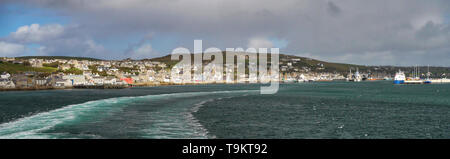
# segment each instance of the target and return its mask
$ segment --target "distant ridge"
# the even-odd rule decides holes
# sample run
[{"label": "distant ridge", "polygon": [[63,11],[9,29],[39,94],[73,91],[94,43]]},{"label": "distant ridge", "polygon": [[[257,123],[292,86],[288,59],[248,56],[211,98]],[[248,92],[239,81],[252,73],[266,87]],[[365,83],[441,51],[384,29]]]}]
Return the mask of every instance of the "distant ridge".
[{"label": "distant ridge", "polygon": [[101,59],[99,59],[87,57],[81,57],[65,56],[23,56],[19,57],[15,57],[18,59],[34,59],[32,58],[39,59],[59,59],[72,60],[70,59],[77,60],[81,60],[98,61],[104,61]]},{"label": "distant ridge", "polygon": [[[292,60],[293,59],[299,59],[301,60],[292,65],[296,68],[301,69],[299,68],[306,67],[311,68],[315,70],[315,72],[348,72],[350,68],[354,69],[358,68],[362,71],[370,69],[370,66],[357,65],[353,64],[335,63],[322,61],[310,58],[295,56],[293,55],[279,54],[280,56],[279,57],[280,63],[285,63]],[[167,56],[158,57],[150,59],[144,59],[142,60],[147,60],[160,62],[167,63],[170,65],[168,66],[176,64],[176,61],[172,61],[170,55],[165,55]],[[317,67],[318,69],[322,63],[326,67],[322,70],[317,70]],[[222,52],[223,55],[226,52]],[[268,59],[269,61],[270,59],[270,55]],[[225,62],[225,57],[224,59],[224,64]]]},{"label": "distant ridge", "polygon": [[[362,72],[377,74],[381,73],[382,74],[393,76],[399,69],[406,72],[412,72],[414,68],[407,66],[387,66],[389,65],[381,66],[375,66],[363,65],[340,63],[328,62],[310,58],[284,54],[279,54],[280,66],[285,65],[293,59],[301,59],[297,62],[292,64],[293,67],[299,70],[305,67],[311,70],[311,72],[321,72],[340,73],[347,76],[351,68],[353,72],[357,69]],[[141,59],[143,60],[147,60],[161,62],[166,63],[170,67],[176,64],[178,61],[172,61],[170,54],[165,56],[148,59]],[[435,73],[435,76],[438,76],[444,73],[446,74],[450,74],[450,67],[441,67],[433,66],[429,68],[431,72]],[[420,66],[420,69],[424,71],[424,72],[428,69],[427,66]],[[226,54],[223,51],[222,54]],[[290,70],[286,72],[291,72]]]},{"label": "distant ridge", "polygon": [[[302,70],[302,68],[308,68],[312,72],[321,72],[340,73],[346,75],[351,68],[354,72],[358,68],[360,72],[375,73],[381,73],[389,75],[393,75],[397,71],[400,69],[408,73],[413,71],[413,67],[403,66],[372,66],[352,64],[340,63],[327,62],[315,59],[305,57],[301,57],[293,55],[280,54],[280,63],[286,64],[293,59],[301,59],[297,62],[292,64],[293,67],[299,70]],[[105,60],[101,59],[86,57],[60,56],[24,56],[15,58],[19,59],[29,59],[33,58],[46,59],[64,59],[69,60],[71,59],[78,60],[101,61]],[[157,57],[153,58],[145,59],[134,60],[129,58],[123,60],[125,61],[129,60],[136,61],[152,61],[161,62],[167,64],[169,68],[175,65],[179,61],[172,61],[170,54],[165,56]],[[442,74],[450,74],[450,67],[444,67],[430,66],[430,72],[433,72],[436,77]],[[420,66],[420,69],[424,72],[428,69],[427,66]],[[221,52],[224,54],[226,52]],[[290,70],[286,72],[291,72]]]}]

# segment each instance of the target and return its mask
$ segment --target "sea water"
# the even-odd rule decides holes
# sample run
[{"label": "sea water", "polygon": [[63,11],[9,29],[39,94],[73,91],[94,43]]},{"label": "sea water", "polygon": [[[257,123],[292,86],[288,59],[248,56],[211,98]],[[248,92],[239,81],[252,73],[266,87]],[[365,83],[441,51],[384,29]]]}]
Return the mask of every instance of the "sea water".
[{"label": "sea water", "polygon": [[76,89],[68,90],[19,91],[0,92],[0,138],[167,138],[307,138],[450,138],[450,84],[430,85],[395,85],[387,81],[354,83],[344,82],[324,82],[281,84],[277,94],[269,95],[261,95],[259,91],[260,85],[253,84],[143,87],[115,90]]}]

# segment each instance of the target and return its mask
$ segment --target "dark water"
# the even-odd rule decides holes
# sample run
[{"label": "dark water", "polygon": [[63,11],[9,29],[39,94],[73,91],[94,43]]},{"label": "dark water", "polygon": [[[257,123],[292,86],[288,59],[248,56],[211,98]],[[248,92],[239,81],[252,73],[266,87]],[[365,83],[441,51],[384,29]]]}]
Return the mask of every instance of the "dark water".
[{"label": "dark water", "polygon": [[0,138],[450,138],[450,85],[394,85],[384,82],[366,82],[358,83],[336,82],[290,84],[282,84],[278,93],[273,95],[259,95],[259,85],[210,85],[153,87],[116,90],[58,90],[19,92],[0,92]]}]

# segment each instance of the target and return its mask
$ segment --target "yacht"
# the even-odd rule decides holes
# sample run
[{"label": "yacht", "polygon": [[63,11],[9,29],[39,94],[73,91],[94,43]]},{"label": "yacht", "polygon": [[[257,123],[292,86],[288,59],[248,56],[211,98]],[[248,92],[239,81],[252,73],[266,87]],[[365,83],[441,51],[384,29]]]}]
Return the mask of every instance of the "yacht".
[{"label": "yacht", "polygon": [[354,81],[357,82],[361,82],[362,81],[362,77],[360,73],[359,74],[359,70],[358,67],[354,75],[355,76]]}]

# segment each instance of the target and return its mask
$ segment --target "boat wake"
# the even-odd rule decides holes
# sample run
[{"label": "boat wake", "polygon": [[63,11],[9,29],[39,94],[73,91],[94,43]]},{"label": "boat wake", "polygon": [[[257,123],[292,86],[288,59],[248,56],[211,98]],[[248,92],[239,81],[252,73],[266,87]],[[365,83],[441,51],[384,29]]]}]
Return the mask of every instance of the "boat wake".
[{"label": "boat wake", "polygon": [[[172,107],[167,107],[167,109],[161,110],[151,115],[151,116],[160,120],[156,123],[151,125],[149,128],[142,130],[142,138],[174,139],[196,139],[215,138],[214,134],[210,134],[205,127],[195,118],[194,113],[198,112],[200,108],[209,102],[214,102],[215,100],[219,100],[223,98],[230,98],[248,93],[253,92],[257,93],[259,91],[248,90],[243,91],[228,91],[208,92],[200,93],[203,95],[208,95],[208,97],[205,97],[200,100],[196,100],[191,103],[183,103],[182,106],[176,107],[176,109],[169,109]],[[187,105],[189,107],[182,107]],[[180,109],[184,109],[181,112]]]},{"label": "boat wake", "polygon": [[[111,136],[105,136],[100,133],[83,134],[71,132],[70,129],[66,131],[53,131],[63,124],[66,127],[82,125],[86,123],[90,123],[89,127],[98,126],[95,124],[103,124],[103,119],[123,115],[125,109],[131,109],[130,107],[137,105],[141,107],[148,107],[148,103],[180,98],[182,104],[175,104],[171,105],[170,101],[165,104],[163,108],[146,112],[141,112],[133,110],[137,115],[133,114],[134,116],[143,117],[135,120],[150,120],[150,122],[143,122],[149,125],[143,125],[138,136],[114,136],[118,138],[208,138],[208,132],[193,115],[202,106],[207,102],[211,102],[219,98],[234,96],[251,92],[259,92],[254,90],[244,90],[240,91],[229,91],[176,93],[130,97],[121,97],[91,101],[79,104],[70,105],[50,111],[37,114],[19,119],[11,122],[0,124],[0,138],[10,139],[19,138],[108,138]],[[189,101],[199,96],[206,96],[201,98],[201,103],[196,100]],[[123,120],[128,120],[122,116]],[[112,121],[111,125],[116,124]]]}]

